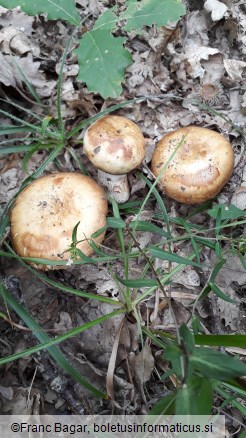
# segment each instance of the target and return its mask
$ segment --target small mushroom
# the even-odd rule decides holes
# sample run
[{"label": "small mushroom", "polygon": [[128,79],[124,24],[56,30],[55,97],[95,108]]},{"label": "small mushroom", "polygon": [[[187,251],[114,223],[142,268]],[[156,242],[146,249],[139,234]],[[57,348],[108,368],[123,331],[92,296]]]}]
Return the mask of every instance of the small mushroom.
[{"label": "small mushroom", "polygon": [[139,166],[143,160],[145,155],[145,145],[144,138],[140,130],[136,124],[130,120],[124,117],[113,115],[102,117],[92,124],[87,130],[84,137],[84,150],[88,158],[98,170],[98,179],[119,204],[127,201],[130,195],[130,191],[127,177],[127,173]]},{"label": "small mushroom", "polygon": [[[91,178],[81,174],[64,172],[41,177],[33,182],[18,195],[10,214],[12,243],[15,250],[20,256],[60,261],[69,260],[71,256],[69,250],[72,240],[72,235],[75,225],[80,222],[77,229],[77,246],[85,255],[89,256],[94,252],[89,243],[92,234],[106,225],[107,203],[106,195],[99,185]],[[30,263],[40,270],[58,269],[65,266],[57,266]],[[93,240],[98,246],[103,240],[105,232]]]},{"label": "small mushroom", "polygon": [[154,151],[152,158],[151,169],[154,175],[158,177],[162,170],[164,165],[179,144],[180,145],[176,153],[159,179],[159,183],[161,190],[171,198],[186,204],[202,203],[212,198],[218,194],[230,178],[234,167],[234,152],[229,142],[220,134],[210,129],[193,126],[189,126],[165,135],[158,143]]}]

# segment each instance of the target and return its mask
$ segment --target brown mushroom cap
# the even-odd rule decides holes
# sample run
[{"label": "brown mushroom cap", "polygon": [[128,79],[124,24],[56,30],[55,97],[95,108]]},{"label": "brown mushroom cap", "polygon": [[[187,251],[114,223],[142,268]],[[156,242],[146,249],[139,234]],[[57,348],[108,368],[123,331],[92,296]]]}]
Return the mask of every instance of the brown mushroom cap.
[{"label": "brown mushroom cap", "polygon": [[[88,256],[92,254],[93,250],[86,239],[90,239],[91,235],[99,229],[106,225],[107,203],[106,197],[100,186],[91,178],[81,174],[63,172],[42,177],[36,180],[23,190],[17,198],[11,212],[11,227],[12,243],[15,250],[20,256],[53,260],[68,260],[70,256],[69,248],[72,241],[72,233],[76,224],[80,221],[77,231],[77,240],[83,240],[76,245],[82,252]],[[35,266],[43,270],[60,268],[58,266],[40,265]],[[104,232],[98,237],[92,240],[97,244],[101,243],[104,237]]]},{"label": "brown mushroom cap", "polygon": [[231,176],[234,165],[234,155],[233,150],[230,144],[221,134],[206,128],[202,128],[193,126],[189,126],[178,130],[164,136],[158,143],[154,151],[152,159],[151,168],[154,175],[158,177],[164,165],[177,146],[182,140],[186,136],[176,153],[161,177],[160,176],[159,184],[164,193],[176,200],[187,204],[200,203],[210,199],[219,193]]},{"label": "brown mushroom cap", "polygon": [[105,172],[116,175],[125,174],[129,172],[140,165],[144,158],[145,154],[145,145],[144,138],[140,130],[136,124],[130,120],[124,117],[113,115],[109,115],[99,119],[90,126],[87,130],[84,137],[84,150],[90,161],[93,163],[95,167]]}]

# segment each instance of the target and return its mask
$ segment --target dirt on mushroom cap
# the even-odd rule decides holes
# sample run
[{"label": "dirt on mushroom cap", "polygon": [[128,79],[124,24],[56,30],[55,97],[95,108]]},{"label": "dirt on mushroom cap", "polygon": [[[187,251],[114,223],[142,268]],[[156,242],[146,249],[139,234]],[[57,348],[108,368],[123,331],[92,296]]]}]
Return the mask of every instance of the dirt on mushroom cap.
[{"label": "dirt on mushroom cap", "polygon": [[157,178],[163,167],[177,146],[180,145],[175,155],[159,180],[159,184],[164,193],[176,200],[187,204],[200,203],[212,198],[218,194],[231,176],[234,165],[234,155],[233,150],[230,144],[221,134],[206,128],[201,128],[193,126],[189,126],[166,135],[159,141],[154,151],[151,165],[152,171]]},{"label": "dirt on mushroom cap", "polygon": [[92,124],[87,130],[84,137],[84,151],[94,166],[101,170],[111,174],[124,174],[129,172],[140,165],[144,158],[145,154],[145,145],[144,138],[141,131],[135,123],[124,117],[112,115],[102,117]]},{"label": "dirt on mushroom cap", "polygon": [[[68,260],[70,256],[68,249],[72,241],[72,233],[76,224],[80,222],[77,231],[77,240],[81,242],[76,246],[87,256],[92,254],[93,250],[87,241],[94,232],[106,225],[107,201],[104,191],[92,178],[76,173],[69,173],[65,172],[45,176],[35,181],[20,193],[15,202],[10,215],[12,243],[16,252],[21,256],[53,260]],[[104,237],[104,232],[93,241],[97,244],[101,243]],[[44,265],[37,265],[41,269],[49,269]]]}]

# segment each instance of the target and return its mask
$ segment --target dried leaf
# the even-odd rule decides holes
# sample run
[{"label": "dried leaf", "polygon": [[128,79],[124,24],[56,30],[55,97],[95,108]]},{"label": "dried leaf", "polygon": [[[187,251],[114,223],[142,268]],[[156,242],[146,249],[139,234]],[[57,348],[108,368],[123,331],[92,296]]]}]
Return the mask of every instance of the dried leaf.
[{"label": "dried leaf", "polygon": [[142,351],[138,353],[135,355],[131,355],[129,359],[129,363],[135,374],[135,379],[142,385],[150,379],[154,366],[154,358],[152,354],[151,349],[149,345],[145,345]]},{"label": "dried leaf", "polygon": [[211,12],[211,17],[213,21],[218,21],[222,19],[225,15],[228,9],[226,5],[223,3],[217,0],[206,0],[204,7],[207,12]]}]

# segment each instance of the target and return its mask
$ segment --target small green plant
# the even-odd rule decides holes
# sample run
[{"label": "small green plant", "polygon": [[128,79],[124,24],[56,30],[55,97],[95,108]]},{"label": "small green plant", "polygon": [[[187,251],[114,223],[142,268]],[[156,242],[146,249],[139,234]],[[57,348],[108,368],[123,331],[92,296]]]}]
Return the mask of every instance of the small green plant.
[{"label": "small green plant", "polygon": [[[91,91],[100,93],[103,98],[120,96],[122,89],[121,83],[124,79],[125,70],[132,62],[131,54],[124,46],[127,40],[126,37],[115,36],[114,33],[119,29],[124,32],[134,31],[140,33],[143,26],[151,26],[155,23],[158,27],[166,25],[170,21],[177,21],[185,12],[185,8],[180,0],[129,0],[125,2],[124,10],[120,11],[117,7],[113,7],[106,10],[97,20],[91,30],[88,30],[79,41],[79,46],[75,51],[78,56],[79,70],[78,81],[85,82],[90,92]],[[43,13],[47,14],[48,19],[53,20],[65,20],[76,26],[81,26],[81,19],[75,5],[75,0],[44,0],[41,2],[30,0],[0,0],[0,5],[7,8],[21,7],[22,11],[29,15],[37,15]]]},{"label": "small green plant", "polygon": [[[236,220],[243,217],[244,212],[230,205],[226,209],[227,214],[222,214],[218,236],[218,224],[209,231],[215,234],[213,238],[201,237],[207,230],[193,226],[189,219],[183,219],[177,223],[184,231],[181,238],[172,235],[172,225],[178,222],[167,214],[165,206],[156,189],[150,183],[150,192],[148,197],[154,196],[161,212],[153,215],[153,220],[166,225],[167,231],[153,222],[138,219],[147,197],[136,206],[129,202],[121,207],[121,213],[116,203],[112,200],[112,215],[107,218],[107,228],[116,231],[120,245],[120,251],[112,257],[106,251],[95,247],[96,255],[92,257],[86,257],[76,248],[78,223],[74,227],[71,245],[71,252],[74,264],[92,263],[97,264],[107,264],[112,276],[119,286],[121,293],[118,300],[77,290],[50,279],[44,274],[25,264],[25,258],[19,258],[5,242],[7,251],[0,251],[0,255],[17,259],[39,278],[57,289],[92,300],[107,302],[112,305],[112,312],[55,338],[49,338],[28,313],[9,293],[2,284],[0,288],[0,293],[7,304],[15,310],[22,319],[31,329],[41,343],[36,346],[10,356],[0,359],[0,365],[46,348],[68,374],[98,396],[106,399],[107,395],[99,391],[83,378],[67,361],[56,346],[58,344],[118,314],[132,314],[140,322],[140,306],[159,289],[171,306],[165,287],[171,285],[173,275],[186,265],[202,268],[200,258],[205,248],[212,250],[217,256],[217,260],[207,282],[193,305],[192,329],[184,324],[180,327],[176,326],[176,337],[164,332],[139,325],[143,344],[148,337],[156,347],[163,350],[164,360],[170,363],[170,368],[161,378],[164,384],[172,374],[176,376],[177,386],[175,390],[162,398],[149,412],[154,415],[171,414],[207,415],[211,412],[215,398],[218,394],[223,400],[223,407],[230,404],[244,415],[246,414],[245,407],[236,398],[246,396],[244,387],[239,378],[246,374],[246,366],[243,362],[217,350],[221,346],[245,347],[245,335],[204,335],[195,311],[198,300],[204,299],[211,291],[223,299],[237,305],[238,301],[233,301],[222,292],[216,284],[216,277],[224,262],[225,254],[221,245],[223,241],[222,229],[228,225],[233,229],[238,225],[245,224],[246,220]],[[141,249],[135,236],[136,231],[152,233],[159,236],[161,242]],[[181,241],[185,244],[191,244],[191,251],[187,258],[180,257],[171,250],[163,250],[163,245],[167,246]],[[140,277],[131,279],[130,259],[143,258],[146,263]],[[154,259],[167,260],[171,266],[167,271],[155,270]],[[114,264],[115,260],[122,261],[124,268],[124,278],[114,275]],[[122,217],[135,211],[136,219],[128,223]],[[216,219],[218,210],[225,208],[218,205],[209,211],[210,215]],[[144,292],[137,296],[136,291],[143,288]],[[236,222],[227,223],[228,219],[235,218]],[[44,261],[32,259],[35,263]],[[126,237],[131,239],[126,245]],[[217,241],[221,247],[219,253]],[[132,245],[137,246],[133,252]],[[97,234],[105,230],[101,229]]]},{"label": "small green plant", "polygon": [[[110,272],[120,291],[120,298],[117,300],[74,289],[49,279],[46,275],[26,265],[25,260],[40,263],[66,265],[67,261],[59,262],[36,259],[22,259],[14,253],[5,240],[5,232],[8,221],[8,210],[14,198],[10,201],[2,215],[0,231],[6,250],[1,250],[0,255],[18,260],[40,279],[56,289],[88,299],[102,301],[112,305],[112,312],[55,338],[49,338],[27,311],[10,295],[5,286],[1,284],[0,293],[8,306],[14,310],[34,333],[41,344],[10,356],[0,359],[0,365],[46,348],[60,366],[69,374],[97,396],[107,398],[106,394],[100,391],[80,375],[64,356],[56,345],[69,338],[105,321],[116,314],[132,314],[136,318],[143,346],[147,338],[164,351],[164,359],[171,364],[169,371],[162,379],[164,383],[170,374],[176,374],[179,383],[173,393],[163,397],[153,408],[151,413],[184,413],[182,405],[186,405],[186,412],[209,413],[216,393],[224,399],[223,406],[229,403],[245,414],[245,408],[236,398],[246,394],[238,378],[245,374],[245,364],[226,355],[228,367],[224,365],[225,354],[210,348],[224,346],[244,347],[245,343],[245,335],[203,335],[196,312],[196,304],[211,292],[226,301],[238,306],[236,301],[225,295],[216,284],[216,276],[223,265],[228,251],[234,251],[239,255],[244,267],[246,263],[244,248],[245,237],[234,237],[234,230],[246,223],[245,212],[232,205],[215,205],[212,209],[210,202],[198,207],[192,214],[206,211],[214,222],[214,227],[208,230],[190,223],[191,215],[186,218],[172,218],[167,212],[162,198],[156,189],[157,179],[153,185],[143,174],[139,174],[149,188],[147,196],[141,200],[124,204],[120,207],[112,200],[112,213],[107,219],[107,228],[117,233],[121,251],[113,254],[94,245],[95,257],[87,257],[77,249],[77,224],[75,224],[70,248],[72,263],[77,265],[86,263],[99,264],[107,264]],[[164,288],[169,286],[175,273],[187,265],[202,269],[201,256],[206,248],[214,253],[217,259],[206,283],[193,305],[192,332],[186,325],[180,328],[176,326],[176,338],[160,331],[151,330],[141,327],[139,312],[142,303],[149,298],[159,289],[167,299],[171,308],[171,303]],[[79,164],[74,150],[69,144],[71,138],[85,126],[102,115],[127,105],[129,101],[116,105],[76,126],[72,132],[66,132],[62,119],[60,91],[63,65],[65,61],[65,51],[58,83],[58,119],[54,120],[48,115],[36,120],[38,124],[31,124],[6,112],[19,125],[0,128],[3,133],[27,133],[28,137],[20,144],[0,147],[4,153],[19,152],[28,152],[23,161],[25,167],[32,154],[48,145],[51,152],[37,170],[25,180],[20,190],[41,174],[49,163],[59,157],[65,146]],[[135,237],[136,232],[147,232],[159,236],[160,244],[140,248]],[[142,256],[146,263],[140,278],[131,278],[130,261]],[[153,220],[147,221],[140,217],[149,200],[156,201],[160,212],[153,214]],[[172,251],[172,245],[182,242],[192,247],[190,253],[185,259]],[[154,268],[154,259],[165,260],[170,264],[167,273]],[[124,277],[117,276],[114,272],[114,261],[121,261],[123,265]],[[171,233],[174,224],[184,231],[179,238]],[[127,215],[135,215],[135,219],[127,223],[126,219]],[[193,404],[194,394],[199,394],[199,403]],[[26,82],[33,96],[37,100],[34,89]],[[175,152],[183,145],[181,140]],[[134,99],[135,103],[145,98]],[[140,295],[135,292],[144,289]],[[162,167],[164,171],[169,162]],[[31,138],[30,145],[25,143]],[[209,230],[210,238],[206,237]],[[8,318],[1,313],[2,318]],[[83,173],[86,169],[81,168]]]},{"label": "small green plant", "polygon": [[[224,206],[218,205],[207,211],[215,220],[215,227],[209,231],[214,233],[214,238],[200,237],[206,230],[195,227],[186,219],[172,218],[168,215],[163,201],[155,187],[143,175],[142,177],[150,187],[149,193],[144,200],[138,203],[138,208],[136,219],[127,224],[122,218],[117,204],[112,199],[112,208],[113,216],[107,218],[107,228],[115,230],[118,235],[121,251],[112,257],[100,248],[95,247],[96,257],[87,257],[76,248],[78,223],[74,226],[71,245],[71,254],[74,264],[94,263],[110,263],[113,277],[118,284],[122,294],[119,301],[70,288],[51,280],[41,273],[26,265],[36,276],[52,286],[61,290],[90,299],[104,301],[118,307],[116,313],[112,311],[112,316],[116,314],[133,313],[138,321],[139,308],[142,302],[152,296],[158,287],[166,297],[163,285],[170,285],[174,274],[187,265],[202,269],[200,258],[204,248],[208,248],[216,254],[218,260],[211,273],[208,280],[194,304],[193,309],[192,331],[185,325],[177,329],[177,335],[176,340],[163,332],[142,328],[142,340],[144,335],[150,338],[152,342],[164,350],[164,358],[171,362],[172,366],[167,375],[162,376],[164,381],[171,373],[175,373],[180,380],[179,386],[172,396],[164,397],[153,409],[153,413],[184,413],[182,407],[184,402],[187,413],[193,414],[197,413],[201,414],[210,413],[215,392],[222,394],[225,400],[231,401],[231,397],[227,390],[241,394],[245,391],[234,379],[245,374],[245,365],[241,362],[228,356],[225,366],[225,354],[206,348],[197,347],[197,345],[226,346],[243,347],[245,343],[245,336],[232,335],[222,336],[218,335],[214,336],[199,334],[200,328],[196,315],[196,304],[198,300],[203,299],[212,291],[222,299],[237,305],[238,303],[225,295],[216,284],[216,276],[225,262],[221,244],[229,236],[223,236],[223,229],[230,226],[233,231],[236,225],[241,225],[246,223],[245,219],[237,220],[244,216],[244,212],[232,205]],[[0,360],[0,364],[5,363],[39,350],[59,343],[94,325],[105,321],[111,315],[108,315],[53,339],[45,338],[39,334],[38,338],[42,344],[27,350]],[[154,215],[152,219],[160,221],[165,226],[167,231],[151,222],[139,219],[144,206],[152,194],[156,200],[161,212]],[[6,289],[2,286],[1,293],[6,301],[36,333],[37,327],[31,317],[27,316],[27,312],[11,297]],[[147,232],[158,235],[162,239],[160,244],[147,246],[144,250],[140,248],[135,237],[136,231]],[[129,260],[140,256],[144,257],[146,265],[140,278],[130,279]],[[171,251],[171,246],[180,240],[191,244],[192,251],[187,258],[183,258]],[[168,272],[156,271],[152,265],[155,258],[168,261],[170,265]],[[113,275],[113,262],[121,259],[124,266],[125,279]],[[171,224],[176,222],[185,231],[180,239],[172,235]],[[121,207],[123,215],[136,213],[136,204],[127,203]],[[25,261],[15,254],[6,243],[9,252],[0,251],[1,256],[17,258],[25,266]],[[199,401],[195,406],[192,402],[194,394],[199,387]],[[145,292],[138,296],[133,292],[140,288],[144,288]],[[246,411],[235,399],[233,405],[239,406],[241,411]],[[126,248],[125,239],[127,235],[132,239]],[[47,263],[43,260],[28,259],[38,263]],[[169,250],[161,249],[164,244],[169,246]],[[106,230],[105,228],[98,231],[93,237]],[[91,386],[90,388],[95,394],[100,395]],[[132,245],[137,246],[137,250],[132,251]],[[78,380],[75,373],[70,370],[73,376]],[[91,384],[83,382],[86,387]],[[48,262],[55,265],[55,261]],[[206,205],[198,209],[206,208]],[[229,220],[236,221],[228,223]]]},{"label": "small green plant", "polygon": [[[75,289],[53,280],[43,273],[27,265],[26,261],[65,266],[68,262],[20,258],[7,243],[6,234],[9,208],[14,198],[7,205],[2,215],[0,227],[0,237],[5,248],[0,251],[0,256],[16,259],[38,278],[55,289],[90,300],[105,302],[112,306],[112,312],[56,337],[49,337],[28,312],[8,291],[4,283],[0,281],[0,294],[8,307],[12,308],[32,331],[39,343],[34,347],[0,359],[0,366],[41,350],[46,349],[65,372],[97,396],[105,399],[109,396],[96,388],[84,378],[60,351],[59,344],[118,314],[134,317],[138,325],[142,346],[148,341],[163,352],[163,358],[169,366],[168,372],[160,377],[163,384],[163,397],[152,407],[151,414],[206,414],[211,412],[216,396],[223,398],[219,410],[229,404],[246,416],[246,410],[240,399],[246,396],[246,392],[240,377],[246,374],[246,365],[241,361],[217,349],[223,346],[245,348],[246,335],[204,335],[197,313],[197,303],[211,293],[236,306],[239,302],[227,296],[216,283],[216,278],[226,259],[228,252],[237,253],[245,269],[246,264],[245,238],[233,232],[246,224],[245,212],[232,205],[213,205],[209,202],[196,208],[187,218],[170,217],[162,198],[156,189],[157,180],[153,185],[143,174],[138,173],[150,190],[145,198],[119,206],[112,200],[106,228],[117,235],[120,250],[112,252],[108,248],[92,246],[96,255],[88,258],[77,247],[77,223],[74,227],[70,249],[72,264],[77,265],[88,263],[107,266],[120,292],[119,300]],[[71,38],[63,55],[57,88],[57,119],[53,118],[40,101],[33,88],[22,75],[23,80],[30,93],[43,110],[42,116],[6,99],[1,100],[6,104],[25,112],[27,121],[1,109],[0,113],[12,119],[15,125],[1,126],[0,135],[20,134],[20,138],[4,139],[0,145],[0,153],[24,152],[23,168],[27,169],[28,161],[34,153],[44,149],[49,153],[39,168],[23,182],[20,191],[35,178],[42,174],[48,164],[54,161],[59,168],[59,157],[65,147],[84,173],[88,173],[79,160],[73,147],[73,140],[81,129],[103,115],[124,107],[130,103],[151,99],[150,95],[115,105],[76,126],[72,131],[67,132],[63,121],[61,109],[61,91],[62,73]],[[190,322],[180,327],[176,324],[176,335],[141,326],[141,306],[159,290],[167,301],[172,312],[171,298],[167,291],[171,287],[173,276],[185,266],[190,266],[203,271],[202,255],[207,249],[215,255],[216,260],[199,295],[192,305],[192,316]],[[99,18],[92,29],[84,35],[77,50],[81,64],[82,80],[86,82],[86,75],[91,76],[91,70],[83,71],[87,57],[96,56],[92,44],[90,53],[86,54],[83,43],[99,39],[100,34],[107,41],[119,40],[115,45],[125,58],[115,83],[99,81],[101,94],[105,96],[120,93],[124,68],[131,59],[123,45],[123,40],[112,36],[119,19],[113,7]],[[142,25],[164,24],[155,17],[145,21],[141,15],[141,6],[156,5],[156,10],[161,15],[163,4],[152,1],[129,1],[119,18],[125,20],[125,30],[140,30]],[[49,19],[65,19],[76,26],[79,20],[75,2],[47,0],[46,10]],[[214,222],[213,229],[192,224],[190,218],[198,212],[205,212]],[[136,232],[156,234],[159,243],[141,248],[137,241]],[[32,14],[41,13],[45,8],[27,0],[18,2],[26,13]],[[140,257],[146,262],[139,278],[132,277],[131,261]],[[153,213],[150,221],[142,219],[142,212],[149,201],[158,205],[158,213]],[[164,3],[170,6],[168,17],[174,19],[170,12],[176,11],[176,20],[184,9],[180,2],[173,0]],[[173,245],[181,243],[191,248],[187,257],[181,257],[173,251]],[[164,386],[171,375],[176,375],[177,386],[166,396]],[[155,267],[155,260],[168,261],[168,269],[164,271]],[[120,276],[113,271],[115,261],[122,263],[124,275]],[[14,7],[17,1],[0,1],[0,5]],[[176,225],[182,232],[178,237],[173,231]],[[92,75],[92,91],[98,78]],[[205,110],[213,112],[207,105],[199,104]],[[159,97],[177,100],[175,96],[159,96]],[[7,321],[8,317],[1,312],[0,317]],[[242,136],[243,130],[234,126]],[[216,112],[216,116],[227,117]],[[134,220],[127,220],[133,214]]]}]

